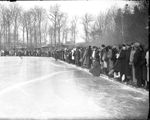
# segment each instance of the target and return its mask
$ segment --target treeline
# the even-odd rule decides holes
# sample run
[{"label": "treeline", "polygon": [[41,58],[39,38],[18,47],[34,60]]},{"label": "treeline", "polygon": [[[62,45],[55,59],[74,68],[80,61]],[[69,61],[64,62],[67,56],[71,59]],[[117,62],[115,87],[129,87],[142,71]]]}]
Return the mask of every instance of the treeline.
[{"label": "treeline", "polygon": [[[50,8],[47,12],[43,7],[36,6],[25,11],[22,7],[15,3],[11,3],[7,6],[0,4],[0,49],[7,49],[21,47],[35,48],[40,47],[47,44],[59,45],[65,43],[70,40],[75,44],[78,38],[78,37],[82,37],[86,42],[91,42],[97,44],[112,44],[129,43],[137,41],[143,44],[148,45],[148,24],[149,20],[148,15],[149,1],[139,2],[134,6],[125,5],[123,9],[118,8],[114,6],[105,13],[100,13],[97,17],[87,13],[80,18],[76,16],[70,20],[68,17],[67,13],[64,13],[59,5],[50,6]],[[82,25],[84,34],[83,36],[80,36],[80,32],[78,29],[78,25]]]},{"label": "treeline", "polygon": [[129,44],[133,42],[139,42],[147,47],[148,43],[149,19],[148,11],[149,7],[149,1],[140,1],[142,2],[137,2],[137,4],[133,6],[129,6],[128,4],[125,5],[123,9],[113,7],[104,15],[100,14],[96,19],[96,20],[92,26],[91,28],[92,28],[90,33],[91,37],[91,41],[95,40],[97,45],[97,43],[98,43],[110,45],[125,43],[127,43]]},{"label": "treeline", "polygon": [[21,46],[33,47],[37,47],[42,45],[42,39],[44,43],[46,38],[45,37],[45,33],[47,33],[46,28],[47,26],[45,20],[45,11],[43,8],[39,7],[35,7],[30,9],[26,11],[21,8],[18,4],[14,3],[10,3],[9,6],[5,6],[1,5],[0,8],[0,42],[1,48],[7,49],[11,48],[15,48]]}]

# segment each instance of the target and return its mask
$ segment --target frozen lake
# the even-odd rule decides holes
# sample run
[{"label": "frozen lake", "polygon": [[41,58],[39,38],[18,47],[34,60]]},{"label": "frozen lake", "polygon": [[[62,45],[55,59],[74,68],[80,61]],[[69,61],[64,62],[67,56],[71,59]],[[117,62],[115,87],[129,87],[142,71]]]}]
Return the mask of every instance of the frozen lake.
[{"label": "frozen lake", "polygon": [[49,118],[50,119],[58,118],[63,119],[63,118],[68,119],[74,118],[79,119],[106,119],[143,118],[147,118],[149,106],[149,96],[147,91],[140,91],[122,84],[115,82],[110,81],[100,77],[94,77],[84,71],[63,63],[59,61],[55,61],[54,59],[45,57],[24,57],[21,59],[18,57],[0,57],[0,119],[9,118],[15,119],[18,118],[24,118],[45,119]]}]

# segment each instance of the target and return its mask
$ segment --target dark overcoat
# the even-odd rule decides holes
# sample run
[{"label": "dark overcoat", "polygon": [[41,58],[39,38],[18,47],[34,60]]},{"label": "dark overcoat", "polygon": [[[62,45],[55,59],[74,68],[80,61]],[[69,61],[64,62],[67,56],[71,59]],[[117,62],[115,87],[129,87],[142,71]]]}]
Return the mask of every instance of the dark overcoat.
[{"label": "dark overcoat", "polygon": [[101,71],[101,67],[100,66],[99,61],[95,60],[93,64],[93,67],[88,71],[91,73],[95,76],[99,76]]},{"label": "dark overcoat", "polygon": [[126,56],[126,50],[122,50],[121,49],[120,54],[114,66],[114,71],[119,72],[122,74],[125,74],[126,68],[125,69],[126,63],[126,58],[125,60]]},{"label": "dark overcoat", "polygon": [[141,78],[142,80],[142,73],[141,75],[142,71],[141,66],[142,57],[142,53],[140,49],[141,48],[137,48],[137,49],[134,55],[133,63],[135,67],[135,76],[137,80],[137,85],[140,87],[142,83]]}]

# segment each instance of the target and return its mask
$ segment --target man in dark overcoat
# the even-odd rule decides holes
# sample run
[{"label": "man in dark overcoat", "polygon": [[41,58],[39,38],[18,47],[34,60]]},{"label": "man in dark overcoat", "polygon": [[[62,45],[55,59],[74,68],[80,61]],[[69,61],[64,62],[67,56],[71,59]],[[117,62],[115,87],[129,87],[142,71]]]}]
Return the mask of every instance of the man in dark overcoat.
[{"label": "man in dark overcoat", "polygon": [[135,67],[135,77],[137,80],[137,86],[140,87],[141,87],[142,83],[141,79],[142,81],[142,77],[141,72],[142,74],[141,68],[142,54],[141,47],[140,49],[140,44],[139,43],[135,43],[135,47],[136,51],[134,55],[133,63]]},{"label": "man in dark overcoat", "polygon": [[92,51],[91,46],[89,46],[88,51],[88,57],[89,61],[88,68],[90,69],[91,68],[92,60]]},{"label": "man in dark overcoat", "polygon": [[125,75],[125,80],[126,78],[126,62],[127,64],[126,59],[126,47],[123,43],[120,53],[120,54],[118,58],[118,60],[120,67],[119,65],[120,71],[119,69],[120,75],[120,81],[122,81],[122,76]]}]

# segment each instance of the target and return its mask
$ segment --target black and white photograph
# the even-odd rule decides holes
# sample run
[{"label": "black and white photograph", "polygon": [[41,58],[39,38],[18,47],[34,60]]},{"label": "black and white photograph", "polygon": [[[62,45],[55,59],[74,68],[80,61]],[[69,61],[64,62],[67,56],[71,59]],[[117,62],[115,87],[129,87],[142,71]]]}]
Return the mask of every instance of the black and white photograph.
[{"label": "black and white photograph", "polygon": [[134,1],[130,0],[36,0],[31,1],[19,0],[14,1],[0,1],[0,120],[149,120],[149,34],[149,0],[138,0]]}]

